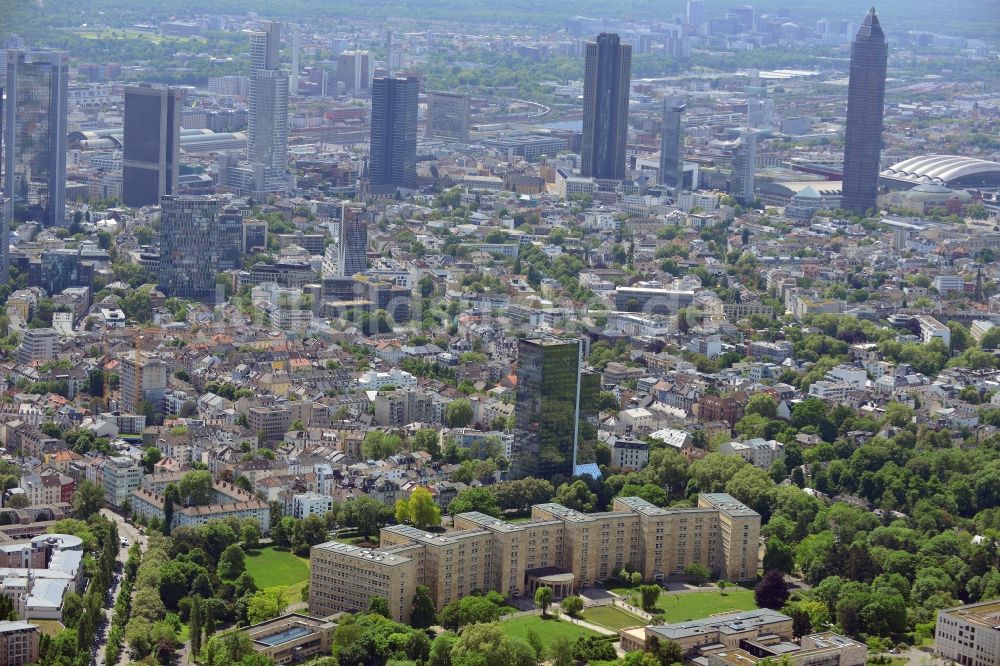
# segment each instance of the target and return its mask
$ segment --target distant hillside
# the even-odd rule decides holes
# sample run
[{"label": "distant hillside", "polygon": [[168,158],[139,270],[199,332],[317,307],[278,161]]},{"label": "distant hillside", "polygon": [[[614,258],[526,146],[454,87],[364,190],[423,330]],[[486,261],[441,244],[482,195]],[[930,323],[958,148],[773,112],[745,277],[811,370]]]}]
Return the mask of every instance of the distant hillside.
[{"label": "distant hillside", "polygon": [[[375,19],[395,18],[417,21],[467,21],[471,23],[497,22],[559,27],[565,19],[577,15],[600,17],[612,16],[637,21],[667,20],[684,11],[686,0],[414,0],[366,0],[362,2],[343,0],[161,0],[148,3],[131,0],[20,0],[0,2],[0,37],[10,32],[31,32],[54,26],[77,26],[83,23],[101,22],[117,25],[161,20],[209,11],[224,14],[239,14],[256,10],[261,16],[283,18],[314,18],[338,16]],[[1000,0],[949,0],[945,1],[884,0],[876,3],[883,24],[888,32],[906,30],[929,30],[997,39],[1000,35]],[[787,7],[793,19],[808,23],[820,17],[862,19],[871,0],[758,0],[755,5],[760,13],[773,13]],[[705,0],[707,16],[722,15],[728,7],[748,4],[741,0]]]}]

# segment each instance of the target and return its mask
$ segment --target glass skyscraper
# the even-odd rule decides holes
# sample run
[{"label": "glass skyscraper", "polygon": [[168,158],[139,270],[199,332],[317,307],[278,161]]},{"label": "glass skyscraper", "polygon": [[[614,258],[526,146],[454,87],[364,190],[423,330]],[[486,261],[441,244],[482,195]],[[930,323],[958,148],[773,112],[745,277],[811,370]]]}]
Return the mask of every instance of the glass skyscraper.
[{"label": "glass skyscraper", "polygon": [[859,215],[877,206],[877,186],[880,169],[880,157],[883,123],[888,46],[873,6],[864,20],[852,42],[846,123],[842,193],[842,207]]},{"label": "glass skyscraper", "polygon": [[738,143],[734,149],[731,163],[730,192],[736,199],[745,204],[753,201],[755,189],[756,148],[757,138],[755,130],[748,128],[742,130]]},{"label": "glass skyscraper", "polygon": [[663,101],[663,112],[661,138],[661,147],[659,177],[659,183],[672,188],[675,202],[683,188],[683,160],[684,156],[683,123],[683,114],[687,106],[683,99],[675,97],[666,97]]},{"label": "glass skyscraper", "polygon": [[179,89],[145,85],[126,87],[124,91],[124,122],[123,135],[124,149],[122,173],[122,200],[125,205],[135,207],[158,204],[162,196],[176,193],[179,170],[179,152],[180,126],[183,92]]},{"label": "glass skyscraper", "polygon": [[398,188],[416,188],[416,158],[417,114],[419,83],[415,77],[399,78],[382,77],[375,79],[372,88],[372,105],[369,179],[372,192],[378,194],[390,193]]},{"label": "glass skyscraper", "polygon": [[585,177],[620,180],[624,179],[625,169],[631,63],[631,45],[621,44],[618,34],[601,33],[594,42],[586,43],[581,163],[581,175]]},{"label": "glass skyscraper", "polygon": [[4,216],[9,221],[38,221],[45,227],[64,226],[65,215],[68,55],[62,52],[9,50],[7,54],[7,76],[4,131],[5,173],[4,186],[5,194],[10,200],[11,216]]},{"label": "glass skyscraper", "polygon": [[204,300],[212,299],[216,292],[216,276],[218,272],[239,267],[242,249],[243,217],[241,209],[227,206],[225,200],[211,196],[167,196],[162,199],[160,228],[161,246],[159,273],[159,287],[168,296]]},{"label": "glass skyscraper", "polygon": [[367,267],[368,227],[369,215],[362,205],[345,201],[341,209],[341,220],[339,228],[339,243],[338,247],[339,269],[339,275],[343,277],[349,277],[365,271]]},{"label": "glass skyscraper", "polygon": [[581,442],[596,438],[597,404],[600,386],[600,375],[582,370],[582,340],[542,339],[522,339],[518,341],[517,376],[515,413],[516,429],[511,473],[516,478],[531,476],[540,478],[569,477],[573,475]]},{"label": "glass skyscraper", "polygon": [[288,159],[288,118],[289,74],[281,70],[279,58],[281,23],[267,21],[263,23],[262,30],[251,33],[251,64],[249,82],[248,142],[247,153],[249,162],[262,177],[257,179],[254,188],[259,191],[283,191],[289,188]]}]

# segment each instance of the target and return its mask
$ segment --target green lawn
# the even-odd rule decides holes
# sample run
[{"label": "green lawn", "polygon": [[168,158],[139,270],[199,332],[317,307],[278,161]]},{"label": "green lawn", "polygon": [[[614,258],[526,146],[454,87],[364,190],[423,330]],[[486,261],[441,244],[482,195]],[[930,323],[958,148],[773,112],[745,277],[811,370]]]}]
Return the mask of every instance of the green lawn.
[{"label": "green lawn", "polygon": [[27,619],[29,623],[37,625],[42,633],[49,636],[54,636],[64,630],[66,628],[59,621],[47,619]]},{"label": "green lawn", "polygon": [[584,619],[590,622],[601,625],[610,629],[616,630],[627,627],[642,626],[646,625],[647,621],[637,616],[622,610],[613,606],[598,606],[586,609],[581,614]]},{"label": "green lawn", "polygon": [[309,567],[308,560],[297,556],[291,553],[286,549],[280,549],[273,546],[269,546],[246,553],[246,569],[253,576],[258,588],[263,589],[277,587],[285,589],[287,603],[294,603],[300,601],[300,592],[309,579]]},{"label": "green lawn", "polygon": [[[727,612],[749,610],[757,608],[753,591],[733,586],[727,588],[725,592],[715,591],[674,593],[665,591],[659,597],[657,605],[664,613],[665,622],[669,623],[687,621]],[[626,588],[617,588],[612,591],[628,599],[639,593],[635,590]]]},{"label": "green lawn", "polygon": [[580,637],[598,636],[596,632],[572,623],[565,619],[556,619],[552,617],[544,619],[536,615],[519,617],[502,623],[505,633],[511,637],[526,639],[529,630],[534,630],[547,648],[560,638],[565,638],[573,642]]}]

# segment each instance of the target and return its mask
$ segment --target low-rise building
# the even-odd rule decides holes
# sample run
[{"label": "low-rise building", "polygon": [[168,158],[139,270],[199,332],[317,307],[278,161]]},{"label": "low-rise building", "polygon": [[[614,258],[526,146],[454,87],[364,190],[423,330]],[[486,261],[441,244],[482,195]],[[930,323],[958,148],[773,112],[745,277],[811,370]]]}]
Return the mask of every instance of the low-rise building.
[{"label": "low-rise building", "polygon": [[39,659],[39,651],[40,631],[38,626],[23,621],[1,621],[0,626],[0,666],[20,666],[28,664],[33,664]]},{"label": "low-rise building", "polygon": [[1000,666],[1000,600],[993,600],[939,611],[934,636],[934,652],[945,659],[963,666]]},{"label": "low-rise building", "polygon": [[298,663],[329,652],[336,624],[332,622],[300,614],[287,614],[245,628],[240,631],[248,635],[256,652],[271,659],[276,664]]}]

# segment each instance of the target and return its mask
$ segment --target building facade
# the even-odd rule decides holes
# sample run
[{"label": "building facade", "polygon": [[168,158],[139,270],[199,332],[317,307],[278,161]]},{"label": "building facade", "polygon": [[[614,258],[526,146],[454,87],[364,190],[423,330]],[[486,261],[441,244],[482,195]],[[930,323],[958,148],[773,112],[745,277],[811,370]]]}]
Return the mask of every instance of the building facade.
[{"label": "building facade", "polygon": [[38,626],[27,622],[19,621],[0,621],[0,663],[4,666],[19,666],[36,663],[39,657],[40,630]]},{"label": "building facade", "polygon": [[148,205],[157,205],[163,195],[173,195],[176,191],[179,172],[180,128],[183,93],[180,89],[143,84],[138,86],[127,86],[124,91],[124,123],[123,134],[124,152],[122,166],[122,200],[125,205],[136,208]]},{"label": "building facade", "polygon": [[338,274],[342,277],[350,277],[356,274],[364,272],[367,266],[368,226],[370,215],[364,207],[358,204],[346,201],[342,206],[338,247]]},{"label": "building facade", "polygon": [[757,138],[756,131],[748,128],[741,131],[739,142],[733,152],[731,168],[730,185],[731,194],[742,203],[748,203],[754,199],[755,189],[756,148]]},{"label": "building facade", "polygon": [[632,564],[649,582],[683,575],[686,565],[700,563],[727,580],[745,580],[755,578],[761,517],[726,494],[700,495],[698,508],[664,509],[634,497],[616,498],[611,511],[586,515],[557,504],[534,505],[530,522],[511,523],[473,511],[455,516],[455,531],[435,535],[402,524],[382,529],[379,549],[372,550],[331,541],[312,548],[309,612],[322,616],[336,612],[365,609],[373,595],[387,598],[394,618],[406,620],[416,585],[427,585],[438,609],[475,591],[494,590],[511,597],[530,595],[541,585],[551,586],[560,598],[610,577],[614,569]]},{"label": "building facade", "polygon": [[512,466],[513,478],[533,477],[550,479],[555,476],[571,477],[576,467],[579,443],[596,437],[597,398],[600,390],[600,375],[582,369],[583,349],[581,340],[542,339],[519,339],[515,413],[516,427]]},{"label": "building facade", "polygon": [[239,209],[226,206],[224,200],[210,196],[167,196],[161,202],[161,247],[159,271],[159,285],[166,295],[203,300],[210,299],[216,295],[216,276],[219,271],[236,268],[240,265],[243,243],[243,216]]},{"label": "building facade", "polygon": [[67,134],[68,56],[65,52],[8,50],[3,125],[3,148],[5,163],[4,194],[10,199],[8,215],[3,216],[8,225],[13,221],[37,221],[46,227],[63,226],[65,221],[66,141]]},{"label": "building facade", "polygon": [[963,666],[1000,666],[1000,601],[994,600],[939,611],[934,636],[934,654]]},{"label": "building facade", "polygon": [[249,104],[247,158],[252,168],[263,176],[253,187],[259,191],[282,191],[288,188],[289,180],[287,165],[289,77],[287,72],[280,69],[280,46],[281,24],[273,21],[264,21],[261,30],[251,33],[251,64],[249,80]]},{"label": "building facade", "polygon": [[413,189],[416,185],[416,154],[417,114],[419,83],[415,77],[399,78],[382,77],[375,79],[372,88],[372,106],[369,178],[372,192],[378,194],[390,193],[401,187]]},{"label": "building facade", "polygon": [[661,148],[659,174],[659,183],[671,188],[675,202],[684,188],[683,160],[684,156],[683,121],[683,114],[686,109],[686,104],[683,99],[675,97],[666,97],[663,101],[663,113],[661,135]]},{"label": "building facade", "polygon": [[623,180],[625,172],[631,66],[631,45],[621,44],[618,34],[602,33],[593,41],[586,44],[585,59],[584,104],[581,162],[581,176],[602,179]]},{"label": "building facade", "polygon": [[873,6],[861,24],[851,46],[851,53],[844,152],[842,208],[861,214],[877,206],[877,188],[880,166],[888,45]]},{"label": "building facade", "polygon": [[466,94],[437,91],[429,91],[427,97],[427,136],[431,138],[464,142],[468,142],[469,138],[470,118],[470,98]]}]

